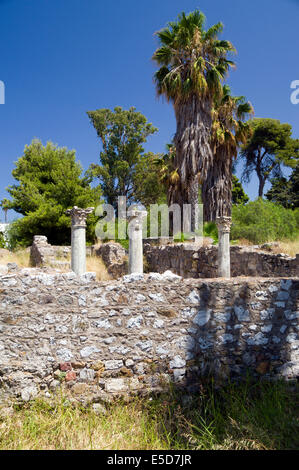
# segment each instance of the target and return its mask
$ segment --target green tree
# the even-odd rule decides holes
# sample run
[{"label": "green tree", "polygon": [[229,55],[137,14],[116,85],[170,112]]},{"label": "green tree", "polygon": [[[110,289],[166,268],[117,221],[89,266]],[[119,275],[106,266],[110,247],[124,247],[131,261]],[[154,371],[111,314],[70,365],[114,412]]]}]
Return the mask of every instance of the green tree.
[{"label": "green tree", "polygon": [[252,173],[255,172],[259,181],[258,197],[263,197],[265,183],[272,178],[282,178],[282,165],[295,167],[298,161],[299,155],[299,139],[291,139],[292,127],[288,124],[282,124],[279,120],[269,119],[259,119],[252,120],[251,124],[252,132],[251,136],[243,147],[240,156],[245,165],[242,176],[242,181],[249,182]]},{"label": "green tree", "polygon": [[136,165],[133,180],[134,189],[133,194],[135,200],[147,207],[153,204],[166,202],[166,196],[167,192],[165,186],[161,180],[158,168],[156,163],[162,159],[162,155],[150,152],[142,155]]},{"label": "green tree", "polygon": [[113,111],[106,109],[101,109],[87,112],[100,140],[102,147],[100,154],[100,164],[91,164],[88,174],[93,178],[98,178],[105,198],[107,202],[117,209],[118,196],[125,196],[129,204],[136,201],[134,191],[135,191],[136,171],[144,171],[144,165],[146,165],[147,157],[144,153],[143,145],[149,136],[158,130],[140,113],[133,107],[128,110],[124,110],[120,107],[116,107]]},{"label": "green tree", "polygon": [[8,210],[12,209],[11,208],[11,202],[6,198],[4,198],[0,203],[0,205],[5,215],[5,223],[7,223],[7,214]]},{"label": "green tree", "polygon": [[174,143],[176,150],[173,167],[178,169],[179,179],[176,189],[172,194],[172,203],[177,203],[182,207],[185,202],[192,205],[192,231],[195,227],[194,208],[198,200],[198,174],[201,173],[201,179],[205,179],[209,164],[213,157],[210,142],[212,123],[212,109],[214,97],[222,95],[222,82],[233,62],[228,59],[228,53],[236,51],[231,42],[218,38],[223,29],[222,23],[218,23],[207,30],[204,29],[205,15],[197,10],[187,15],[181,12],[176,21],[168,23],[167,27],[157,33],[160,45],[153,55],[153,59],[160,68],[155,74],[155,80],[158,95],[164,95],[168,101],[173,102],[177,125]]},{"label": "green tree", "polygon": [[[24,216],[14,222],[11,232],[15,243],[30,244],[34,235],[46,235],[50,243],[57,244],[70,244],[70,219],[65,213],[66,209],[76,205],[80,207],[94,206],[100,202],[100,190],[90,188],[90,181],[85,177],[81,177],[82,167],[75,159],[75,151],[65,148],[60,148],[50,142],[44,147],[40,140],[33,140],[31,144],[26,146],[23,154],[15,164],[15,169],[11,172],[17,183],[6,188],[12,197],[10,207]],[[91,222],[89,222],[87,235],[90,241],[94,238]]]},{"label": "green tree", "polygon": [[271,180],[272,186],[270,190],[266,194],[266,198],[271,201],[281,205],[287,208],[295,209],[299,207],[299,164],[293,171],[289,179],[285,178],[286,177],[276,178]]},{"label": "green tree", "polygon": [[248,196],[245,192],[241,183],[238,178],[234,175],[232,175],[232,204],[237,204],[235,205],[241,204],[245,204],[249,201],[249,197]]},{"label": "green tree", "polygon": [[175,147],[173,143],[166,145],[166,153],[160,155],[155,159],[155,163],[156,171],[158,171],[158,176],[159,182],[163,185],[167,197],[167,201],[168,205],[171,205],[173,199],[172,194],[173,192],[177,191],[177,186],[179,183],[180,176],[179,178],[178,168],[174,168],[174,162],[176,151]]}]

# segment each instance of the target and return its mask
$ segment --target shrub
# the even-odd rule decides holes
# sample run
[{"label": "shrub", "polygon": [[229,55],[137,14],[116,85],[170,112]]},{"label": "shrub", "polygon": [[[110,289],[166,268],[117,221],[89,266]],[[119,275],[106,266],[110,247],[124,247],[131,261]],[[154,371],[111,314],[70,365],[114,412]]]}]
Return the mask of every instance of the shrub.
[{"label": "shrub", "polygon": [[232,213],[232,218],[231,239],[238,239],[243,238],[257,244],[271,241],[287,239],[294,239],[299,233],[299,214],[294,211],[268,201],[263,200],[260,198],[255,201],[250,202],[245,205],[241,205],[233,206]]},{"label": "shrub", "polygon": [[213,239],[216,242],[218,242],[218,230],[216,224],[213,222],[206,222],[204,225],[203,229],[203,233],[205,237],[209,237]]},{"label": "shrub", "polygon": [[1,231],[0,233],[0,248],[7,248],[7,242],[3,233]]}]

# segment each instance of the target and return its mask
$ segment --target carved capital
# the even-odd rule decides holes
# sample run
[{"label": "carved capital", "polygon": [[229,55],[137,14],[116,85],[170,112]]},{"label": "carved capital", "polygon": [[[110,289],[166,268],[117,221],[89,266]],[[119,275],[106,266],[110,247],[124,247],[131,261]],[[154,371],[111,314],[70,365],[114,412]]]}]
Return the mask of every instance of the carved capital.
[{"label": "carved capital", "polygon": [[127,217],[130,224],[129,229],[129,231],[134,230],[139,231],[137,230],[142,230],[143,224],[143,219],[147,217],[147,211],[138,210],[136,209],[128,210]]},{"label": "carved capital", "polygon": [[87,216],[93,212],[94,208],[95,207],[90,207],[85,209],[79,208],[75,205],[72,209],[68,209],[66,212],[67,215],[71,216],[71,220],[72,226],[77,226],[86,227],[86,220]]},{"label": "carved capital", "polygon": [[216,220],[216,224],[218,228],[218,230],[222,232],[223,233],[229,233],[232,221],[231,217],[225,216],[221,216],[223,217],[217,217]]}]

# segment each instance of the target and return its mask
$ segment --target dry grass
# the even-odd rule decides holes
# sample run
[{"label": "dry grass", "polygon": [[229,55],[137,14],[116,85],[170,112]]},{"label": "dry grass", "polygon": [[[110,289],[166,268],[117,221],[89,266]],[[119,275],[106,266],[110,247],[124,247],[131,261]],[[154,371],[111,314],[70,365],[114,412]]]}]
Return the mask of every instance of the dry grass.
[{"label": "dry grass", "polygon": [[258,383],[249,381],[241,385],[228,385],[219,391],[210,386],[203,386],[202,391],[189,400],[187,404],[183,404],[181,392],[173,390],[162,396],[143,399],[137,397],[128,403],[121,401],[108,405],[105,414],[96,414],[91,407],[74,406],[65,397],[51,403],[39,400],[15,408],[13,414],[0,413],[0,450],[33,449],[69,449],[146,450],[190,449],[203,450],[262,450],[297,449],[299,440],[298,433],[298,398],[294,389],[284,383]]},{"label": "dry grass", "polygon": [[[271,246],[270,251],[273,253],[283,253],[288,255],[292,257],[296,257],[297,256],[295,255],[299,253],[299,239],[295,239],[297,240],[288,240],[275,242],[273,243],[276,243]],[[254,245],[253,243],[246,239],[240,239],[237,241],[237,245],[244,246],[250,246]]]},{"label": "dry grass", "polygon": [[23,268],[31,266],[30,265],[30,251],[27,249],[21,249],[15,252],[9,252],[8,250],[4,250],[0,252],[0,264],[15,263],[19,266]]},{"label": "dry grass", "polygon": [[107,271],[107,269],[101,258],[100,258],[96,256],[87,256],[86,261],[87,272],[96,272],[97,280],[99,281],[103,281],[110,280],[111,278]]},{"label": "dry grass", "polygon": [[[96,274],[96,279],[99,281],[103,281],[110,280],[111,276],[109,275],[104,263],[103,263],[102,259],[96,256],[87,256],[86,259],[86,271],[89,272],[95,272]],[[53,266],[49,266],[52,268],[59,271],[60,272],[69,272],[70,270],[70,265],[62,266],[57,267],[57,265],[53,264]],[[67,261],[70,263],[70,257],[66,257],[68,258],[63,258],[63,261]]]},{"label": "dry grass", "polygon": [[[0,264],[15,263],[21,268],[30,267],[30,253],[28,249],[23,249],[15,252],[9,252],[8,250],[4,250],[0,251]],[[92,272],[96,272],[97,280],[102,281],[111,279],[103,262],[100,257],[92,256],[87,256],[86,263],[87,271]],[[59,269],[62,272],[66,272],[70,270],[67,267]],[[63,259],[66,261],[68,259]]]},{"label": "dry grass", "polygon": [[252,242],[244,238],[242,238],[237,241],[237,245],[244,246],[252,246],[253,244]]},{"label": "dry grass", "polygon": [[[110,280],[111,278],[101,258],[100,258],[96,256],[87,256],[86,259],[86,271],[89,272],[94,272],[96,273],[96,277],[98,281],[103,281]],[[57,267],[57,265],[53,264],[52,268],[59,271],[60,272],[69,272],[70,270],[69,265]],[[70,257],[65,257],[64,256],[63,261],[67,261],[70,263],[71,261]]]},{"label": "dry grass", "polygon": [[212,241],[211,243],[211,241],[212,239],[208,237],[203,237],[202,241],[202,245],[203,247],[207,247],[211,246]]},{"label": "dry grass", "polygon": [[282,241],[278,242],[278,247],[274,246],[271,250],[275,253],[283,253],[288,255],[292,257],[296,257],[297,256],[295,255],[299,253],[299,238],[298,240],[290,241]]}]

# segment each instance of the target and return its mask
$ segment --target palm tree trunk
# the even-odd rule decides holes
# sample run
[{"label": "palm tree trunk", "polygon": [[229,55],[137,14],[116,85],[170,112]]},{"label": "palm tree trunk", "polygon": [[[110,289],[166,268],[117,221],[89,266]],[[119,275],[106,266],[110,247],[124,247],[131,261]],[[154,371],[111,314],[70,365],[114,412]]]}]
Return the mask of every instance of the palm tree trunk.
[{"label": "palm tree trunk", "polygon": [[177,168],[180,178],[179,183],[174,190],[172,196],[172,202],[179,204],[183,213],[183,204],[191,204],[191,229],[193,232],[196,228],[196,205],[198,202],[198,175],[200,174],[201,179],[205,178],[212,156],[210,141],[212,120],[210,111],[211,105],[209,99],[200,101],[194,94],[189,101],[176,104],[175,108],[177,127],[174,140],[176,151],[174,162],[174,167]]},{"label": "palm tree trunk", "polygon": [[226,151],[219,149],[212,160],[208,169],[207,176],[202,186],[203,198],[205,200],[204,211],[204,220],[216,222],[218,229],[218,277],[230,278],[230,234],[231,218],[232,196],[232,158]]},{"label": "palm tree trunk", "polygon": [[231,156],[227,154],[227,152],[219,150],[216,153],[208,168],[207,175],[202,185],[202,198],[204,202],[204,221],[216,221],[217,217],[231,217],[232,197],[232,160]]},{"label": "palm tree trunk", "polygon": [[199,227],[199,220],[198,205],[199,185],[198,178],[199,177],[195,176],[190,184],[189,193],[189,198],[191,206],[191,232],[195,232]]},{"label": "palm tree trunk", "polygon": [[[179,205],[181,209],[181,231],[188,232],[195,232],[199,227],[199,216],[198,205],[199,187],[198,176],[189,179],[188,184],[184,187],[180,184],[176,184],[175,186],[171,186],[168,192],[168,206],[175,204]],[[173,220],[171,212],[170,215],[170,234],[173,235]],[[189,204],[189,207],[183,207]]]}]

